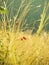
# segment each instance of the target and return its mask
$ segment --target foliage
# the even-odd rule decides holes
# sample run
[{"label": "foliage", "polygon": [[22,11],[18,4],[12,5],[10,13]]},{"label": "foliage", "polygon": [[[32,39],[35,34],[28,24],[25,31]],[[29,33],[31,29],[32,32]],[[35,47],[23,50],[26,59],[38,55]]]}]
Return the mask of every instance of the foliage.
[{"label": "foliage", "polygon": [[[49,7],[49,2],[48,4],[45,0],[44,10],[43,8],[43,14],[42,12],[40,22],[39,29],[37,31],[38,34],[40,34],[44,27],[47,22],[48,19],[49,21],[49,13],[47,17],[46,16],[47,11]],[[45,18],[46,18],[46,19],[45,20]]]},{"label": "foliage", "polygon": [[42,33],[39,37],[37,34],[32,36],[33,35],[27,34],[23,33],[25,32],[16,33],[5,31],[7,32],[1,31],[0,32],[0,64],[3,65],[39,65],[43,64],[41,65],[45,64],[44,65],[48,64],[49,65],[49,52],[48,54],[49,50],[49,34],[45,33],[46,32]]},{"label": "foliage", "polygon": [[5,7],[0,6],[0,13],[5,14],[9,13],[8,12],[7,9],[3,8]]},{"label": "foliage", "polygon": [[[10,16],[9,18],[9,14],[6,7],[5,8],[1,7],[0,8],[0,13],[4,14],[2,16],[2,18],[0,26],[1,27],[0,32],[0,65],[49,65],[49,33],[43,32],[42,31],[42,30],[45,25],[45,23],[48,23],[46,22],[49,18],[49,14],[45,20],[46,14],[49,6],[49,2],[48,4],[45,2],[44,8],[41,16],[40,23],[39,27],[36,33],[33,35],[30,33],[29,34],[30,30],[28,32],[28,30],[24,32],[22,30],[21,25],[21,23],[23,27],[24,24],[26,24],[26,19],[25,18],[30,10],[32,2],[32,0],[29,0],[26,5],[25,2],[26,4],[26,0],[21,0],[21,1],[20,5],[16,14],[13,18],[12,20]],[[20,14],[21,9],[22,11]],[[23,24],[24,21],[25,23]],[[32,30],[31,31],[32,33]]]}]

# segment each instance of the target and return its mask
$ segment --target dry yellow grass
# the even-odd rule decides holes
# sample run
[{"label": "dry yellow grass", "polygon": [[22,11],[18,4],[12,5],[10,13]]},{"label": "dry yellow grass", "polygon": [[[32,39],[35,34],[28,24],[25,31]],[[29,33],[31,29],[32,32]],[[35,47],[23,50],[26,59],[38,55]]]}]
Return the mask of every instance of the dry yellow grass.
[{"label": "dry yellow grass", "polygon": [[[42,64],[47,65],[49,65],[49,34],[44,33],[43,32],[40,36],[36,34],[34,35],[28,34],[24,34],[24,32],[17,33],[9,32],[5,31],[7,32],[0,31],[0,65],[44,65]],[[27,38],[23,40],[20,39],[23,37]],[[3,33],[4,33],[4,34],[3,35]]]},{"label": "dry yellow grass", "polygon": [[[17,18],[18,15],[22,7],[24,2],[26,1],[24,0],[22,0],[22,1],[18,10],[17,14],[14,18],[14,23],[12,27],[10,26],[11,24],[9,22],[11,20],[8,20],[6,21],[5,13],[2,20],[2,24],[1,28],[2,28],[0,31],[0,65],[49,65],[49,33],[44,32],[39,35],[40,32],[42,31],[43,27],[44,24],[43,24],[46,14],[47,11],[46,8],[47,10],[46,6],[47,5],[45,5],[42,15],[39,28],[37,31],[38,32],[33,35],[25,32],[21,32],[20,28],[21,24],[23,21],[23,20],[29,11],[30,9],[31,4],[31,0],[29,0],[28,4],[25,6],[23,11],[20,15],[18,19]],[[9,30],[7,30],[6,26],[7,28],[7,22],[9,23]],[[19,24],[17,28],[17,30],[15,25],[16,24],[17,21]],[[47,19],[46,17],[46,22],[48,18],[49,20],[49,16]],[[17,31],[15,31],[16,28]],[[30,32],[29,30],[28,32]]]}]

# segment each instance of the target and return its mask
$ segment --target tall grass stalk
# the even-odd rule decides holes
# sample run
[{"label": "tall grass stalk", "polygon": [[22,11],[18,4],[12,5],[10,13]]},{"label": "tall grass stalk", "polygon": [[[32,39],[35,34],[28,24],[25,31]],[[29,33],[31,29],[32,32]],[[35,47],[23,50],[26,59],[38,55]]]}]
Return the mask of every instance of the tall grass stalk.
[{"label": "tall grass stalk", "polygon": [[[17,19],[17,17],[20,11],[21,11],[21,9],[23,7],[25,0],[22,0],[21,4],[18,10],[17,15],[14,17],[14,22],[15,22],[14,24],[14,27],[15,27],[15,24],[17,22],[19,23],[17,30],[18,32],[20,31],[20,26],[23,20],[26,16],[30,9],[32,1],[29,1],[28,4],[25,7],[20,15],[19,18]],[[17,21],[16,21],[17,20]],[[16,21],[16,22],[15,22]]]},{"label": "tall grass stalk", "polygon": [[[39,27],[37,31],[38,34],[40,34],[40,32],[43,30],[44,26],[47,21],[49,19],[49,15],[47,16],[47,18],[46,18],[46,14],[49,7],[49,6],[48,7],[49,3],[48,3],[45,1],[45,5],[44,5],[44,8],[42,14],[41,14],[40,24]],[[46,19],[45,18],[46,18]]]}]

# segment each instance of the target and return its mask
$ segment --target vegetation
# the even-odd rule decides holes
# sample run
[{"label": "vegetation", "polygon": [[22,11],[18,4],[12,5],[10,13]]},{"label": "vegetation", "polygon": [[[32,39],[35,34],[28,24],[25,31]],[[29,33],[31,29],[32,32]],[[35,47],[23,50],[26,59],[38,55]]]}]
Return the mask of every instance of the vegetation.
[{"label": "vegetation", "polygon": [[[0,7],[0,13],[2,13],[1,16],[0,24],[1,22],[0,27],[0,65],[49,65],[49,32],[47,33],[44,31],[43,30],[44,27],[47,22],[48,19],[49,21],[49,13],[47,17],[46,16],[47,11],[49,7],[49,3],[45,2],[44,8],[42,14],[41,15],[40,24],[38,29],[36,33],[35,34],[27,33],[31,31],[30,30],[28,31],[24,31],[23,33],[22,28],[22,27],[25,23],[24,24],[22,23],[27,21],[26,20],[25,18],[30,10],[31,5],[33,1],[31,0],[28,1],[26,5],[23,4],[27,2],[25,0],[21,0],[21,3],[16,15],[15,15],[13,19],[11,21],[11,17],[10,19],[8,18],[9,12],[7,10],[6,5],[5,1],[4,4],[5,7],[3,8],[3,7]],[[20,14],[21,9],[23,9],[21,13]],[[6,8],[6,9],[3,9],[5,8]]]},{"label": "vegetation", "polygon": [[0,8],[0,13],[4,14],[2,13],[6,14],[7,12],[7,10],[5,8],[1,7]]}]

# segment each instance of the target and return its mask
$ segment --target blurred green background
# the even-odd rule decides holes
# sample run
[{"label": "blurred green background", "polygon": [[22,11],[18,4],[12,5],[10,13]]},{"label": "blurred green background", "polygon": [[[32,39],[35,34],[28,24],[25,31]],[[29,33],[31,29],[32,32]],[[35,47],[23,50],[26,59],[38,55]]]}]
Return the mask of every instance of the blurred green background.
[{"label": "blurred green background", "polygon": [[[33,26],[34,27],[33,32],[36,32],[37,28],[38,29],[40,21],[39,22],[40,18],[40,17],[42,13],[44,6],[45,1],[49,2],[49,0],[34,0],[34,1],[32,4],[32,5],[29,12],[25,18],[26,20],[27,18],[27,21],[25,25],[23,26],[23,30],[28,30],[26,29],[31,30],[32,30]],[[4,6],[3,3],[5,1],[7,6],[7,8],[9,11],[9,18],[13,19],[13,18],[15,15],[16,14],[21,2],[21,0],[4,0],[0,0],[0,7],[1,5]],[[44,29],[45,31],[49,31],[49,20],[48,21],[47,20],[48,24],[45,25]],[[49,10],[48,8],[47,14],[46,17],[49,13]],[[27,2],[30,0],[26,0],[26,5],[27,3]],[[26,24],[28,24],[27,27],[26,26],[25,28]],[[33,1],[33,0],[32,0],[32,1]]]}]

